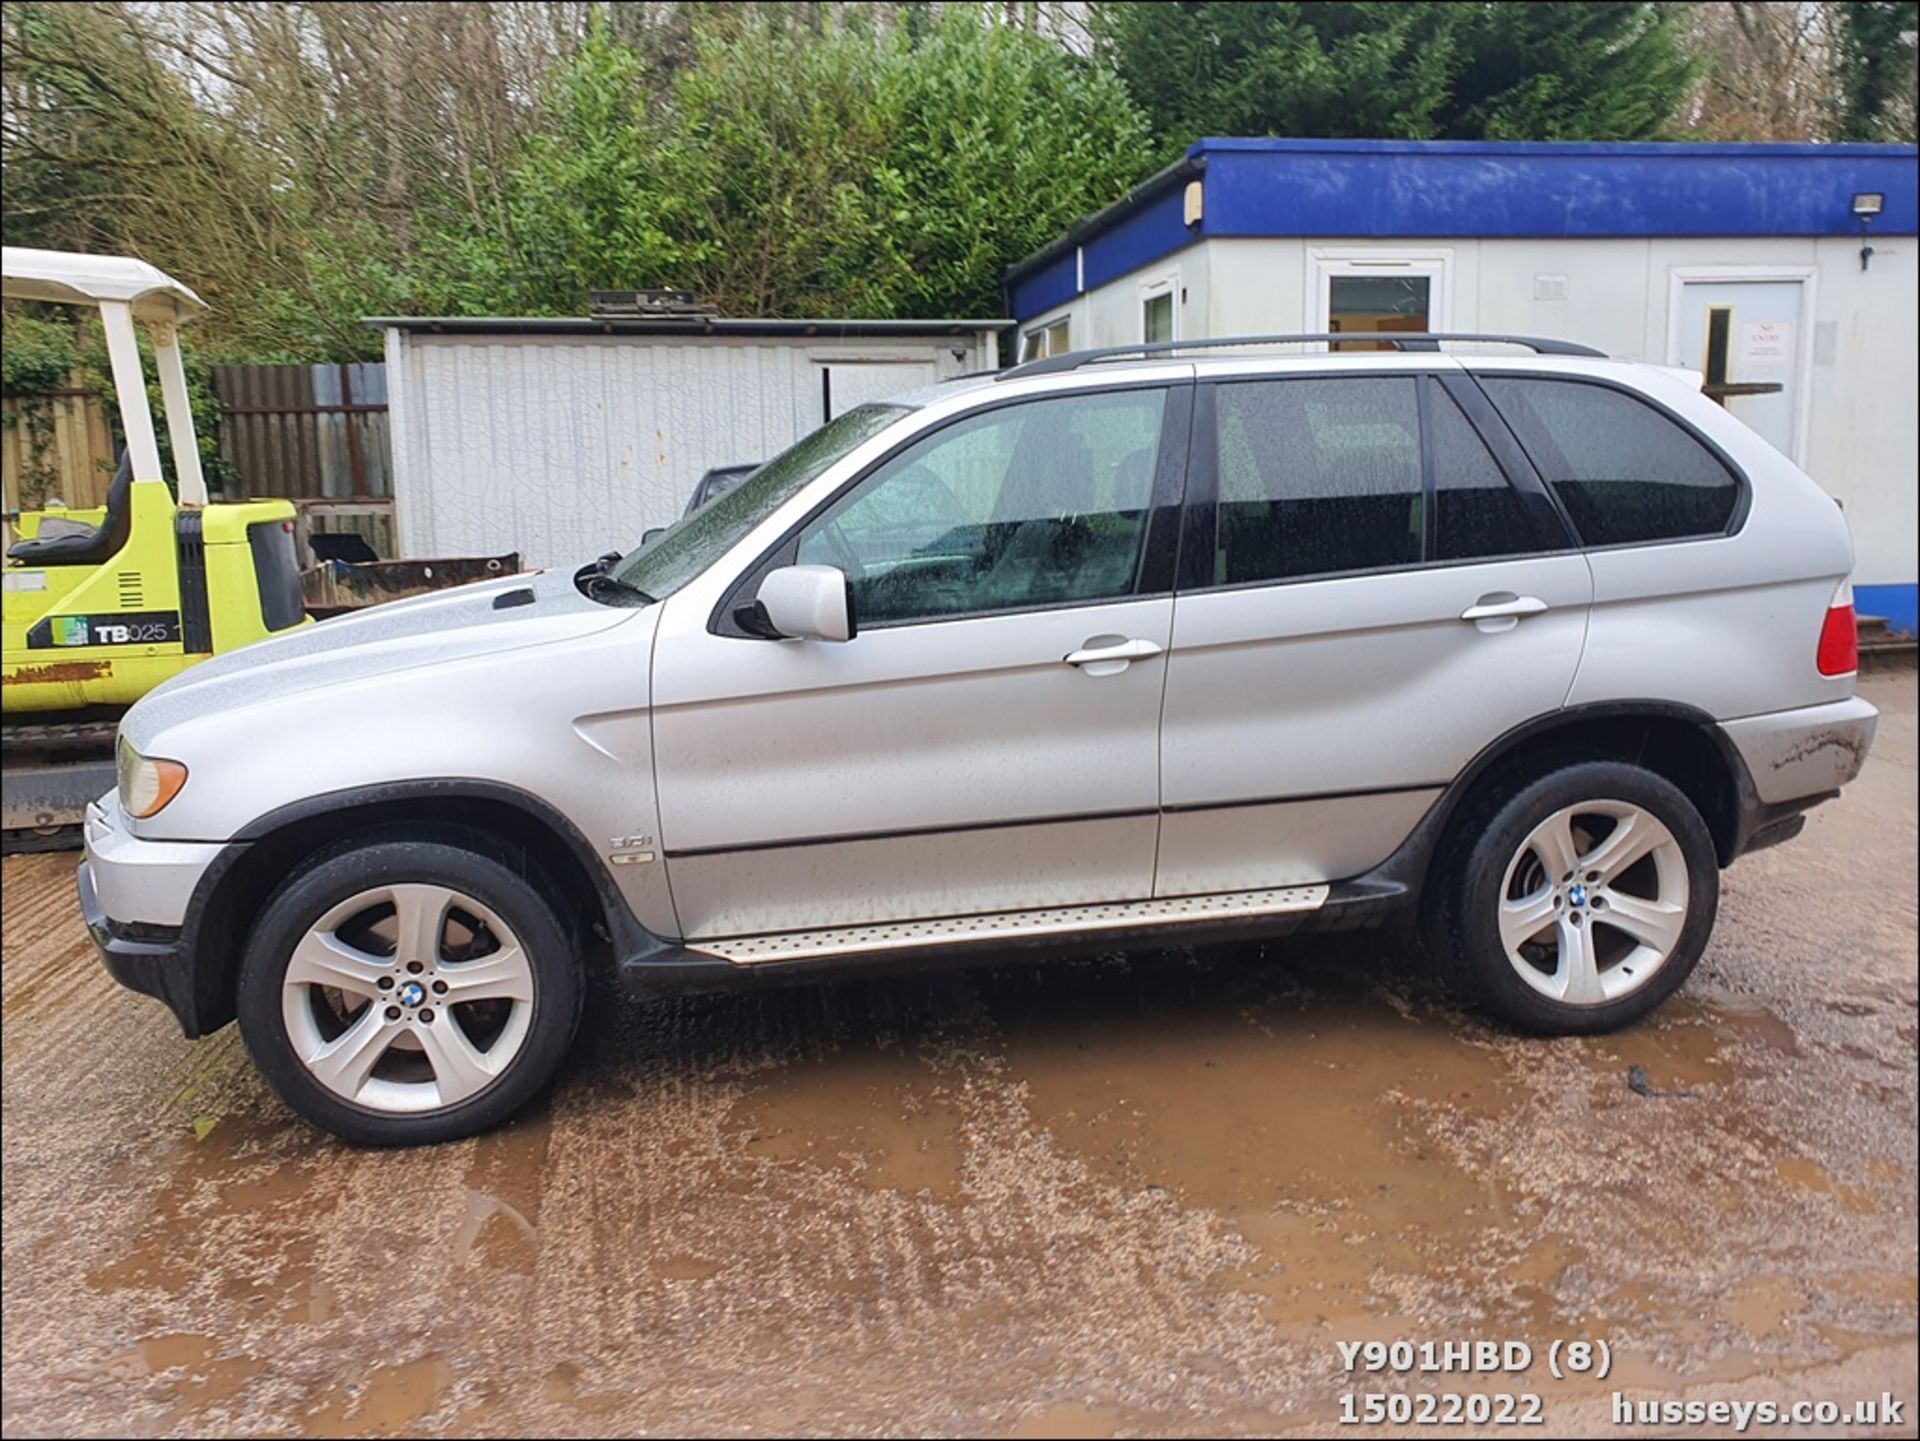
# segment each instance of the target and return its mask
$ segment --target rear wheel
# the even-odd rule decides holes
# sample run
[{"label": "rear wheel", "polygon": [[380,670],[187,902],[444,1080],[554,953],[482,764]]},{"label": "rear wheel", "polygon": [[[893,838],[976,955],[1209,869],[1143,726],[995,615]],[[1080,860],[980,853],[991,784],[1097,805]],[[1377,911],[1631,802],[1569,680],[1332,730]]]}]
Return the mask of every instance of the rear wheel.
[{"label": "rear wheel", "polygon": [[1663,777],[1626,763],[1594,759],[1547,767],[1491,792],[1465,817],[1454,835],[1466,849],[1446,882],[1429,939],[1462,990],[1498,1018],[1523,1029],[1555,1034],[1606,1031],[1645,1016],[1681,986],[1699,960],[1716,916],[1718,893],[1717,859],[1707,827],[1687,797]]},{"label": "rear wheel", "polygon": [[240,978],[239,1023],[252,1059],[282,1099],[304,1118],[349,1140],[374,1146],[431,1142],[472,1134],[510,1115],[552,1080],[580,1020],[582,987],[579,966],[551,911],[529,880],[490,857],[436,841],[387,840],[325,855],[298,871],[266,905],[249,940]]}]

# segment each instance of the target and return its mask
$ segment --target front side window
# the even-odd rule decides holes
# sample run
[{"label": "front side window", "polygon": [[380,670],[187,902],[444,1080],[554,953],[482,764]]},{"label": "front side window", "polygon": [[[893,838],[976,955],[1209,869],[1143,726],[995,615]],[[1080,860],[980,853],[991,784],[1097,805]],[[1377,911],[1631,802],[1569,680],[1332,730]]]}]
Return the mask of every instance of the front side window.
[{"label": "front side window", "polygon": [[797,562],[837,566],[850,580],[861,627],[1121,597],[1134,590],[1146,530],[1166,391],[1150,389],[1064,396],[1002,407],[948,425],[887,461],[801,530]]},{"label": "front side window", "polygon": [[1215,392],[1219,484],[1215,584],[1232,584],[1416,564],[1422,556],[1424,513],[1417,379],[1413,377],[1362,377],[1241,382],[1219,385]]},{"label": "front side window", "polygon": [[1566,509],[1584,544],[1595,546],[1723,535],[1738,503],[1739,482],[1727,466],[1678,423],[1644,401],[1607,386],[1535,377],[1482,375],[1481,384]]}]

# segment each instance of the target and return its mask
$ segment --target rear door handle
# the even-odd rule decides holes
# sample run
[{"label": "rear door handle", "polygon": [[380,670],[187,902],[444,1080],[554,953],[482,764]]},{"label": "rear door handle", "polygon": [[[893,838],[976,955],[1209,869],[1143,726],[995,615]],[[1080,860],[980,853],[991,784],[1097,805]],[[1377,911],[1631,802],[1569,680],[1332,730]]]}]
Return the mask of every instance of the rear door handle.
[{"label": "rear door handle", "polygon": [[1116,674],[1126,669],[1132,661],[1148,659],[1161,653],[1164,647],[1150,640],[1138,638],[1113,638],[1103,636],[1091,638],[1086,647],[1064,656],[1064,663],[1081,669],[1085,674],[1097,676]]},{"label": "rear door handle", "polygon": [[1488,629],[1510,629],[1520,618],[1541,613],[1549,609],[1547,602],[1532,596],[1518,596],[1505,592],[1485,595],[1461,613],[1461,621],[1477,623],[1506,621],[1505,625],[1482,627]]}]

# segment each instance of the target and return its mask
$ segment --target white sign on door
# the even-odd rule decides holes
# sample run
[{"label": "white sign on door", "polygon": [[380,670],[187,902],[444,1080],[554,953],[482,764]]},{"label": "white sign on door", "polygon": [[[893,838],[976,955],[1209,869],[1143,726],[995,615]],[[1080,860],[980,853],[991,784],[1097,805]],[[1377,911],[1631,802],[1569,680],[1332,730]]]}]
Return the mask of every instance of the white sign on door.
[{"label": "white sign on door", "polygon": [[1762,321],[1743,326],[1740,359],[1751,365],[1774,368],[1786,365],[1792,357],[1793,325],[1785,322]]}]

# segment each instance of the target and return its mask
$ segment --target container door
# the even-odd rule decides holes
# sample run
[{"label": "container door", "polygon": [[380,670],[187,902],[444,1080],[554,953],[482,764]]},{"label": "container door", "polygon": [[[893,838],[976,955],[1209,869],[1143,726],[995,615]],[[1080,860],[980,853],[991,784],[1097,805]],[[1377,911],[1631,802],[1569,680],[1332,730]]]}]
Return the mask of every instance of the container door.
[{"label": "container door", "polygon": [[1803,320],[1804,282],[1798,279],[1683,280],[1670,363],[1699,371],[1705,393],[1770,442],[1780,452],[1799,463],[1804,448],[1799,426],[1802,347],[1809,342]]}]

